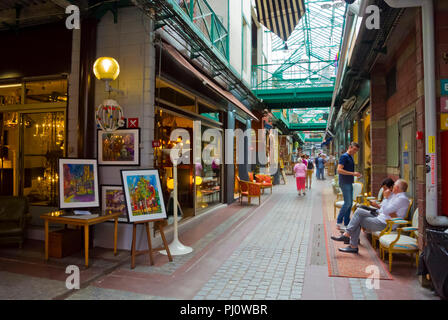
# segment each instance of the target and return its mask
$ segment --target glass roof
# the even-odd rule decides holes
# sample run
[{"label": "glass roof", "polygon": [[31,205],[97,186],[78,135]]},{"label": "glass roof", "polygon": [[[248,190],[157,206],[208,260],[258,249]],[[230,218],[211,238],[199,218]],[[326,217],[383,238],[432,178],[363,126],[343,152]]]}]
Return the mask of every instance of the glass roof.
[{"label": "glass roof", "polygon": [[305,0],[305,13],[291,35],[286,42],[273,33],[269,31],[272,39],[272,51],[269,55],[269,64],[255,67],[264,72],[259,85],[265,88],[313,87],[334,86],[338,57],[344,24],[346,6],[344,0]]},{"label": "glass roof", "polygon": [[290,124],[300,124],[298,123],[310,124],[327,123],[327,117],[329,112],[329,108],[302,108],[300,109],[288,109],[288,119]]}]

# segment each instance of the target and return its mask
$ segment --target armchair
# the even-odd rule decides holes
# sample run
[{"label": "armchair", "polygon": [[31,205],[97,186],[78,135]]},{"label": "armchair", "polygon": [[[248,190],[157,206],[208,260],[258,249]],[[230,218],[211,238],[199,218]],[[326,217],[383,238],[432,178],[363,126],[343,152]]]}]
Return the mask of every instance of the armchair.
[{"label": "armchair", "polygon": [[[352,211],[356,210],[357,205],[361,203],[361,198],[363,186],[364,185],[360,182],[355,182],[353,185],[353,198],[354,200],[352,206]],[[338,193],[336,199],[334,203],[334,219],[336,219],[336,208],[341,209],[344,203],[343,197],[342,193]]]},{"label": "armchair", "polygon": [[242,200],[244,196],[248,198],[248,202],[250,205],[251,201],[251,198],[256,197],[258,197],[259,201],[259,206],[261,203],[261,184],[248,181],[246,181],[240,180],[238,176],[237,177],[239,188],[239,194],[240,204],[242,204]]},{"label": "armchair", "polygon": [[[418,256],[419,249],[417,243],[418,221],[418,211],[416,215],[415,212],[412,221],[412,227],[399,227],[396,232],[392,232],[393,226],[402,225],[408,225],[410,221],[402,220],[388,220],[387,231],[379,238],[380,246],[380,256],[384,261],[385,257],[385,252],[388,252],[389,258],[389,270],[391,273],[392,267],[392,259],[393,253],[402,253],[411,254],[411,255],[415,253],[416,265],[418,268],[418,264],[419,254]],[[405,232],[410,232],[409,236],[402,234]]]},{"label": "armchair", "polygon": [[[372,246],[375,250],[376,248],[376,241],[387,232],[388,232],[389,225],[387,225],[385,229],[381,231],[376,231],[371,233],[372,241]],[[413,204],[413,200],[411,197],[409,200],[409,204],[408,209],[406,215],[403,219],[397,218],[389,219],[393,221],[396,220],[403,220],[408,221],[409,224],[411,224],[411,222],[407,220],[409,220],[410,216],[411,208]],[[414,213],[414,217],[416,214],[418,217],[418,209],[416,209]],[[392,230],[393,228],[390,231],[390,233],[395,233],[396,235],[396,231]]]},{"label": "armchair", "polygon": [[28,210],[29,210],[27,197],[4,196],[0,196],[0,242],[5,243],[11,243],[18,242],[20,249],[24,241],[25,229],[28,218],[29,220]]},{"label": "armchair", "polygon": [[272,195],[272,189],[273,183],[272,185],[272,180],[271,176],[263,174],[259,174],[255,176],[256,182],[256,183],[260,184],[261,188],[264,194],[264,189],[270,188],[271,193]]}]

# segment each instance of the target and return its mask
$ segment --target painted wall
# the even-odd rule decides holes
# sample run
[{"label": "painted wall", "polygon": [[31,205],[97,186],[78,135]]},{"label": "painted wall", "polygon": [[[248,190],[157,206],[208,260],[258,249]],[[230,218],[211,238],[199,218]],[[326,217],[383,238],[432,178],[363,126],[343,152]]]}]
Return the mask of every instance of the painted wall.
[{"label": "painted wall", "polygon": [[[152,141],[154,137],[154,102],[155,70],[155,49],[150,43],[149,29],[150,31],[149,18],[138,9],[134,7],[120,9],[118,13],[118,23],[114,24],[112,13],[107,13],[98,24],[97,37],[97,56],[107,56],[114,57],[120,65],[120,76],[110,84],[114,88],[124,91],[123,95],[115,93],[111,93],[111,98],[116,100],[123,109],[125,118],[139,118],[140,134],[140,155],[141,163],[140,168],[153,167],[153,156]],[[120,169],[131,169],[131,167],[99,166],[99,184],[121,184]],[[95,227],[95,245],[103,247],[113,247],[113,231],[110,224],[101,224]],[[132,234],[131,225],[120,224],[118,247],[122,249],[130,249]],[[108,93],[104,91],[104,83],[96,79],[95,105],[97,106],[108,97]]]},{"label": "painted wall", "polygon": [[[240,1],[236,0],[230,0],[229,7],[230,12],[229,29],[230,38],[229,39],[229,60],[232,67],[240,76],[241,79],[245,82],[247,86],[250,86],[251,64],[251,0],[244,0]],[[243,38],[243,15],[246,22],[246,30]],[[245,49],[243,53],[243,45]]]}]

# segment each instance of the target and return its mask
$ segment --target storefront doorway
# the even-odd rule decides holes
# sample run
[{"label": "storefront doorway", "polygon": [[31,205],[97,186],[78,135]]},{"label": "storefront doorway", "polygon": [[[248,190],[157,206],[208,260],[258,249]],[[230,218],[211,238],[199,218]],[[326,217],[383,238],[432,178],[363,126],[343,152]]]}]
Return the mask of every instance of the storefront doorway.
[{"label": "storefront doorway", "polygon": [[414,159],[415,155],[415,124],[414,115],[415,114],[411,113],[402,118],[399,123],[400,147],[400,177],[408,182],[408,188],[407,192],[408,196],[414,198],[415,186],[415,165],[414,167],[415,161]]},{"label": "storefront doorway", "polygon": [[31,205],[57,206],[58,159],[64,156],[65,144],[65,111],[52,111],[36,110],[32,112],[25,112],[13,111],[0,113],[1,125],[1,145],[2,153],[0,181],[0,191],[2,195],[26,196]]},{"label": "storefront doorway", "polygon": [[[215,106],[192,93],[180,88],[170,81],[158,78],[156,82],[156,100],[157,104],[155,122],[155,139],[159,146],[154,148],[154,166],[159,169],[165,199],[170,199],[171,191],[170,186],[173,175],[173,165],[170,158],[170,151],[179,141],[170,141],[171,132],[175,129],[185,129],[189,134],[191,141],[182,141],[190,147],[189,158],[193,160],[193,152],[194,146],[193,131],[194,121],[200,121],[200,131],[202,136],[207,129],[216,129],[223,137],[222,126],[222,111]],[[207,164],[201,156],[201,162],[196,164],[191,160],[189,164],[182,164],[178,166],[178,197],[183,219],[187,219],[216,205],[222,203],[223,195],[223,146],[221,142],[211,156],[220,157],[221,161],[215,161]],[[200,148],[201,154],[210,142],[202,141]],[[167,208],[170,215],[170,205],[168,200]]]},{"label": "storefront doorway", "polygon": [[66,155],[66,115],[67,93],[67,80],[63,79],[48,80],[25,82],[21,81],[16,83],[0,85],[0,148],[1,152],[0,165],[0,195],[19,196],[26,196],[31,206],[57,206],[58,200],[58,159]]}]

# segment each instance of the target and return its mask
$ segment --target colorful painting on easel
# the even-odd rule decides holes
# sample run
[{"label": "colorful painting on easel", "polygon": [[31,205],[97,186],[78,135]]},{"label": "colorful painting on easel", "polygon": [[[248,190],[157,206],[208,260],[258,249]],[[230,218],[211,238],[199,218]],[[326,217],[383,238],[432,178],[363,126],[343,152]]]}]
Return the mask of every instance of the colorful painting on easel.
[{"label": "colorful painting on easel", "polygon": [[60,179],[59,183],[60,189],[60,208],[75,208],[98,207],[99,205],[98,187],[97,168],[97,164],[96,160],[86,159],[59,159],[59,175]]},{"label": "colorful painting on easel", "polygon": [[157,170],[122,170],[122,176],[128,212],[128,217],[130,222],[135,221],[148,220],[166,218],[166,214],[161,186],[159,176]]}]

